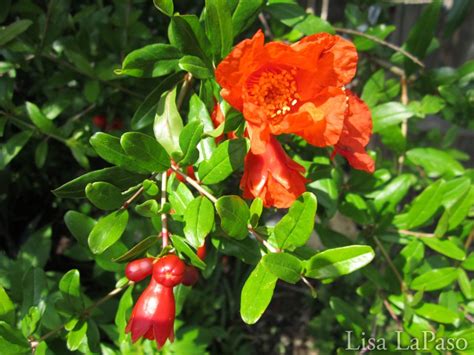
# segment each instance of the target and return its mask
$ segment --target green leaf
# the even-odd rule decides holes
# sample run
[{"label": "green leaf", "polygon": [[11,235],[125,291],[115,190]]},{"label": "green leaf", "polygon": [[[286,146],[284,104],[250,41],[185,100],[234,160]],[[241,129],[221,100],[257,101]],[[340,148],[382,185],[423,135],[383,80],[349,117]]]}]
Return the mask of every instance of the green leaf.
[{"label": "green leaf", "polygon": [[252,227],[256,227],[258,224],[261,215],[263,211],[263,200],[259,197],[258,197],[253,200],[251,205],[250,208],[250,218],[249,223],[250,223]]},{"label": "green leaf", "polygon": [[4,169],[15,157],[22,149],[26,144],[32,135],[32,131],[23,131],[10,137],[6,143],[0,145],[0,170]]},{"label": "green leaf", "polygon": [[261,261],[250,274],[245,283],[242,290],[241,296],[240,313],[243,321],[248,324],[253,324],[258,321],[269,304],[272,298],[274,289],[278,278],[267,270]]},{"label": "green leaf", "polygon": [[337,210],[338,205],[339,189],[338,185],[335,179],[332,177],[330,178],[325,178],[317,180],[313,182],[308,185],[309,189],[315,193],[318,202],[326,209],[326,214],[331,217]]},{"label": "green leaf", "polygon": [[37,267],[33,267],[28,270],[25,275],[22,281],[23,300],[21,310],[22,314],[27,314],[30,307],[33,306],[37,306],[43,311],[45,307],[48,295],[48,291],[46,275],[44,271]]},{"label": "green leaf", "polygon": [[189,189],[185,184],[180,182],[178,179],[174,178],[169,180],[168,187],[168,198],[170,202],[172,207],[177,215],[184,215],[185,212],[189,204],[193,201],[194,197]]},{"label": "green leaf", "polygon": [[158,104],[153,128],[156,139],[163,147],[170,157],[175,152],[181,152],[179,144],[179,138],[180,134],[183,129],[183,122],[176,105],[176,87],[172,90],[167,92],[162,95]]},{"label": "green leaf", "polygon": [[54,124],[53,121],[47,118],[36,105],[30,102],[26,102],[26,107],[28,115],[31,120],[38,129],[42,132],[48,134],[54,134],[58,136],[62,136],[58,129]]},{"label": "green leaf", "polygon": [[152,235],[142,240],[125,253],[111,261],[120,263],[127,262],[138,258],[142,256],[147,250],[158,242],[158,239],[156,235]]},{"label": "green leaf", "polygon": [[29,342],[22,334],[18,329],[14,328],[5,322],[0,320],[0,351],[4,354],[27,354],[31,353],[31,346]]},{"label": "green leaf", "polygon": [[111,184],[106,182],[95,182],[87,185],[85,190],[86,192],[86,196],[91,202],[95,206],[100,209],[105,210],[113,210],[121,207],[125,200],[125,199],[121,192],[118,188]]},{"label": "green leaf", "polygon": [[410,286],[413,290],[417,290],[432,291],[441,289],[453,283],[457,279],[458,273],[457,269],[453,267],[444,267],[446,268],[433,269],[424,273],[413,280]]},{"label": "green leaf", "polygon": [[367,325],[366,320],[355,308],[353,304],[349,304],[345,302],[341,299],[337,297],[331,297],[329,303],[331,308],[335,313],[337,321],[346,329],[354,329],[354,330],[358,336],[367,329]]},{"label": "green leaf", "polygon": [[227,140],[220,144],[214,152],[209,160],[204,161],[200,164],[198,172],[200,180],[205,184],[215,184],[224,180],[240,167],[243,166],[244,159],[248,149],[246,140],[240,137],[239,139]]},{"label": "green leaf", "polygon": [[374,205],[378,211],[395,211],[395,209],[401,200],[405,197],[409,190],[412,185],[416,182],[416,178],[410,174],[402,174],[397,176],[380,190],[371,195],[374,197]]},{"label": "green leaf", "polygon": [[250,212],[248,207],[244,200],[242,200],[239,196],[233,195],[225,196],[219,198],[216,203],[216,209],[220,217],[222,228],[227,235],[239,239],[244,239],[248,234],[248,221],[250,217]]},{"label": "green leaf", "polygon": [[68,182],[52,191],[57,197],[68,198],[85,198],[85,189],[88,184],[93,182],[102,181],[110,183],[121,189],[126,189],[143,181],[146,177],[142,175],[126,171],[118,167],[109,167],[84,174],[75,179]]},{"label": "green leaf", "polygon": [[205,21],[206,32],[211,44],[211,50],[217,60],[225,57],[230,51],[232,47],[233,39],[232,17],[227,0],[206,0],[205,3],[206,14]]},{"label": "green leaf", "polygon": [[402,104],[398,102],[388,102],[373,108],[372,112],[373,128],[373,132],[376,133],[386,128],[391,126],[396,125],[404,121],[413,116],[413,112],[409,110],[409,108]]},{"label": "green leaf", "polygon": [[[396,29],[396,26],[390,25],[388,26],[384,24],[381,24],[374,27],[369,28],[364,32],[368,35],[376,37],[380,39],[384,39],[391,33]],[[355,36],[353,41],[358,51],[367,51],[374,48],[379,44],[366,37],[359,36]]]},{"label": "green leaf", "polygon": [[164,14],[168,16],[172,16],[174,12],[174,7],[173,0],[153,0],[153,2],[156,8]]},{"label": "green leaf", "polygon": [[461,265],[464,269],[471,271],[474,271],[474,253],[471,253],[465,260]]},{"label": "green leaf", "polygon": [[97,222],[95,220],[83,214],[76,211],[68,211],[64,216],[64,220],[66,225],[69,230],[79,243],[85,246],[87,245],[88,236]]},{"label": "green leaf", "polygon": [[93,135],[90,139],[90,143],[101,158],[112,164],[116,165],[124,169],[132,172],[141,173],[146,173],[149,172],[140,165],[135,159],[126,154],[122,147],[120,143],[120,139],[111,135],[101,132],[100,132]]},{"label": "green leaf", "polygon": [[271,0],[266,8],[270,13],[270,14],[284,24],[297,30],[306,35],[310,35],[322,32],[335,33],[334,28],[326,21],[318,17],[308,13],[293,0]]},{"label": "green leaf", "polygon": [[448,230],[452,230],[461,224],[469,213],[474,203],[474,187],[471,187],[468,192],[457,201],[454,205],[444,212],[447,216],[448,226]]},{"label": "green leaf", "polygon": [[85,97],[89,103],[96,103],[98,98],[99,98],[100,92],[100,84],[98,80],[90,80],[85,83],[83,92]]},{"label": "green leaf", "polygon": [[295,201],[290,208],[287,214],[275,225],[274,232],[277,244],[282,249],[293,250],[298,247],[304,245],[310,237],[313,230],[315,217],[317,206],[317,201],[315,196],[311,193],[305,192],[302,196]]},{"label": "green leaf", "polygon": [[203,131],[203,124],[199,121],[191,121],[185,126],[180,135],[179,140],[180,147],[183,153],[183,158],[178,162],[182,165],[191,165],[198,159],[199,155],[197,148],[196,148],[202,137]]},{"label": "green leaf", "polygon": [[174,247],[181,253],[187,256],[190,260],[193,265],[203,270],[206,268],[206,264],[199,258],[189,245],[185,242],[184,238],[174,235],[170,236]]},{"label": "green leaf", "polygon": [[210,69],[212,67],[211,62],[205,50],[210,47],[210,44],[199,20],[195,15],[174,15],[171,19],[171,23],[169,28],[168,35],[171,43],[185,54],[196,56],[202,59]]},{"label": "green leaf", "polygon": [[157,86],[145,99],[140,105],[134,114],[131,121],[131,125],[133,129],[138,130],[153,124],[155,117],[159,100],[163,93],[171,88],[176,85],[178,81],[183,77],[183,73],[179,72],[180,73],[173,74],[162,80],[160,82]]},{"label": "green leaf", "polygon": [[51,240],[52,232],[50,224],[46,226],[35,232],[30,235],[26,242],[23,243],[18,253],[17,259],[22,260],[28,265],[36,267],[44,267],[46,264],[50,256],[52,242]]},{"label": "green leaf", "polygon": [[17,20],[17,21],[11,24],[4,28],[0,28],[0,46],[3,46],[9,42],[14,39],[22,33],[26,31],[33,23],[32,21],[28,20]]},{"label": "green leaf", "polygon": [[150,199],[140,204],[135,206],[135,211],[140,215],[144,217],[151,218],[157,216],[160,209],[160,206],[156,200],[152,199]]},{"label": "green leaf", "polygon": [[415,198],[412,205],[408,211],[405,221],[407,228],[410,229],[422,225],[430,219],[436,212],[441,205],[441,201],[443,189],[442,189],[444,182],[443,180],[438,180],[438,181],[427,187],[420,195]]},{"label": "green leaf", "polygon": [[234,37],[236,36],[253,24],[260,11],[263,6],[264,2],[263,0],[239,0],[237,6],[232,15],[232,21],[233,33]]},{"label": "green leaf", "polygon": [[12,325],[14,325],[13,324],[15,320],[15,307],[13,303],[3,287],[0,284],[0,321],[4,321]]},{"label": "green leaf", "polygon": [[84,303],[80,289],[80,275],[78,269],[74,269],[67,272],[61,279],[59,283],[59,289],[66,304],[67,304],[74,309],[79,312],[83,309]]},{"label": "green leaf", "polygon": [[246,263],[253,265],[257,264],[261,258],[258,242],[253,239],[249,238],[239,240],[222,236],[217,237],[212,237],[212,242],[215,248],[221,253],[228,255],[234,256]]},{"label": "green leaf", "polygon": [[462,292],[466,298],[467,299],[472,299],[473,297],[472,290],[472,286],[469,277],[465,271],[461,269],[458,269],[458,283]]},{"label": "green leaf", "polygon": [[320,279],[335,278],[351,273],[365,266],[371,262],[376,254],[370,246],[362,245],[352,245],[350,246],[326,250],[319,253],[314,256],[306,262],[306,270],[305,275],[309,277]]},{"label": "green leaf", "polygon": [[447,152],[433,148],[415,148],[406,152],[408,161],[415,165],[421,166],[425,170],[429,177],[437,177],[443,175],[460,175],[464,173],[464,169],[460,163],[453,158]]},{"label": "green leaf", "polygon": [[162,172],[167,170],[170,166],[170,159],[164,148],[154,139],[146,134],[135,132],[128,132],[123,134],[120,140],[120,144],[128,156],[135,160],[142,168],[147,170],[150,172]]},{"label": "green leaf", "polygon": [[294,284],[300,280],[303,269],[303,266],[300,260],[296,257],[290,254],[284,253],[271,253],[266,255],[262,259],[262,263],[266,268],[267,270],[280,279],[286,282]]},{"label": "green leaf", "polygon": [[434,114],[435,114],[442,110],[445,106],[445,101],[441,98],[437,96],[429,95],[425,95],[422,100],[421,103],[421,110],[425,115]]},{"label": "green leaf", "polygon": [[444,240],[435,238],[420,238],[423,243],[433,250],[437,251],[439,253],[449,257],[453,259],[461,261],[465,259],[466,255],[464,250],[455,244],[453,241],[445,239]]},{"label": "green leaf", "polygon": [[48,141],[46,140],[42,140],[37,146],[35,152],[35,164],[37,168],[41,169],[44,165],[46,161],[48,150]]},{"label": "green leaf", "polygon": [[[116,327],[120,330],[125,329],[129,319],[129,313],[132,308],[133,304],[133,299],[132,295],[133,287],[128,287],[121,297],[118,306],[115,316],[115,323]],[[124,341],[126,336],[124,332],[119,331],[119,340]]]},{"label": "green leaf", "polygon": [[469,190],[471,186],[471,180],[467,177],[459,177],[446,182],[443,187],[443,193],[442,204],[445,208],[449,208],[453,206],[461,197],[466,195]]},{"label": "green leaf", "polygon": [[122,64],[122,68],[116,71],[117,74],[123,74],[135,77],[157,77],[166,75],[172,73],[177,69],[179,60],[182,56],[182,53],[174,46],[167,44],[157,43],[159,44],[152,44],[133,51],[126,56]]},{"label": "green leaf", "polygon": [[213,74],[208,67],[199,57],[187,55],[188,56],[184,56],[180,59],[178,64],[179,68],[190,73],[195,77],[199,79],[205,79],[212,78]]},{"label": "green leaf", "polygon": [[415,313],[425,318],[439,323],[448,324],[456,324],[459,320],[459,315],[455,312],[454,312],[449,309],[437,304],[425,303],[419,307],[415,309]]},{"label": "green leaf", "polygon": [[124,232],[128,222],[128,210],[119,210],[101,218],[94,227],[91,232],[88,239],[88,243],[91,250],[94,254],[101,254],[118,240]]},{"label": "green leaf", "polygon": [[214,225],[214,206],[205,196],[200,196],[191,201],[184,214],[184,220],[185,222],[184,231],[186,238],[191,245],[197,248],[203,245],[206,237],[211,231]]},{"label": "green leaf", "polygon": [[66,343],[67,347],[70,351],[74,351],[78,349],[86,338],[87,331],[88,327],[88,323],[84,320],[80,320],[71,331],[68,332],[67,337],[67,341]]}]

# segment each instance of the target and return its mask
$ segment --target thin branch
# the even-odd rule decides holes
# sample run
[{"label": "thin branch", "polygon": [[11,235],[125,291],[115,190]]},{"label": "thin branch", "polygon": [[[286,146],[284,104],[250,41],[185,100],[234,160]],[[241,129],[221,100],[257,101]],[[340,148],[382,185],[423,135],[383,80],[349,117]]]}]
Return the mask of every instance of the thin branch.
[{"label": "thin branch", "polygon": [[384,299],[383,302],[384,305],[390,315],[392,319],[396,322],[399,329],[402,330],[403,328],[401,323],[391,306],[387,299]]},{"label": "thin branch", "polygon": [[307,3],[306,9],[306,13],[313,14],[313,15],[315,14],[316,0],[308,0]]},{"label": "thin branch", "polygon": [[120,209],[123,210],[128,208],[130,204],[138,198],[144,191],[144,187],[142,185],[129,199],[124,202]]},{"label": "thin branch", "polygon": [[470,250],[469,249],[474,239],[474,228],[473,228],[470,233],[467,239],[466,240],[465,245],[464,245],[466,250]]},{"label": "thin branch", "polygon": [[[406,106],[407,105],[409,100],[408,97],[408,92],[407,81],[405,76],[400,77],[401,91],[401,103]],[[401,132],[402,136],[406,138],[408,133],[408,124],[407,119],[404,119],[401,124]],[[398,170],[399,174],[402,173],[403,168],[405,159],[405,155],[406,154],[402,153],[399,158],[398,161]]]},{"label": "thin branch", "polygon": [[383,40],[377,37],[358,31],[350,29],[343,28],[339,28],[335,27],[336,32],[344,33],[359,36],[364,37],[389,48],[402,54],[424,69],[425,65],[417,57],[408,52],[402,48],[389,42]]},{"label": "thin branch", "polygon": [[406,290],[406,286],[404,281],[401,275],[396,267],[393,262],[391,258],[385,249],[382,244],[376,236],[373,236],[374,240],[381,251],[389,266],[395,275],[398,280],[399,281],[402,292]]},{"label": "thin branch", "polygon": [[[84,309],[79,316],[81,319],[85,319],[89,317],[91,313],[91,311],[112,298],[116,295],[120,293],[125,289],[134,283],[130,281],[128,283],[111,291],[106,295],[102,298],[97,301],[90,306]],[[64,329],[65,325],[70,321],[66,322],[42,336],[37,340],[31,340],[30,343],[33,354],[40,342],[44,341]]]},{"label": "thin branch", "polygon": [[[169,241],[169,236],[167,218],[167,214],[165,213],[161,213],[162,231],[161,230],[162,241],[162,245],[163,249],[168,245]],[[167,200],[167,171],[166,171],[162,173],[161,178],[162,183],[161,184],[161,198],[160,202],[162,210]]]},{"label": "thin branch", "polygon": [[191,73],[187,73],[183,79],[184,81],[178,96],[177,101],[177,105],[178,109],[180,109],[188,92],[192,82],[193,78],[192,74]]},{"label": "thin branch", "polygon": [[270,39],[273,39],[274,37],[274,36],[266,19],[264,14],[262,13],[261,12],[258,16],[258,18],[261,23],[263,27],[265,36]]},{"label": "thin branch", "polygon": [[215,204],[217,202],[217,198],[207,191],[195,180],[191,178],[183,172],[177,168],[172,166],[171,169],[176,173],[183,177],[185,181],[189,183],[191,185],[203,195],[207,197],[209,200]]},{"label": "thin branch", "polygon": [[396,66],[389,62],[372,56],[369,56],[369,60],[373,61],[374,62],[380,66],[388,70],[394,74],[400,77],[405,77],[405,73],[404,69],[400,68],[401,67]]},{"label": "thin branch", "polygon": [[397,230],[398,233],[403,235],[407,235],[422,238],[434,238],[435,236],[434,234],[430,233],[416,232],[408,230]]},{"label": "thin branch", "polygon": [[329,0],[322,0],[322,4],[321,13],[320,15],[321,19],[326,20],[327,20],[328,16],[329,8]]},{"label": "thin branch", "polygon": [[253,228],[250,224],[247,227],[249,231],[255,238],[258,241],[267,248],[270,252],[274,253],[278,253],[282,250],[273,246],[266,240],[259,235]]}]

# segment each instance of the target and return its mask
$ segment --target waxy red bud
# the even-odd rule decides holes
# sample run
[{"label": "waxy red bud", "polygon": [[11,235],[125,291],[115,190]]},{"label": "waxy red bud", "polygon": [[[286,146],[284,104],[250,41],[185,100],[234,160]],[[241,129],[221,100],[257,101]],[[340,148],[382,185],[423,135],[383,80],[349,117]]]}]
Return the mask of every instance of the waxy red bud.
[{"label": "waxy red bud", "polygon": [[204,244],[198,248],[197,251],[197,255],[201,260],[205,260],[204,259],[206,256],[207,255],[206,244]]},{"label": "waxy red bud", "polygon": [[101,115],[97,115],[92,118],[92,120],[93,124],[97,127],[102,130],[106,130],[105,129],[107,125],[107,120],[105,116]]},{"label": "waxy red bud", "polygon": [[199,273],[197,269],[195,267],[186,265],[184,276],[182,282],[183,285],[188,286],[192,286],[197,283],[197,282],[199,278]]},{"label": "waxy red bud", "polygon": [[173,287],[177,285],[182,282],[184,276],[185,270],[185,263],[177,256],[173,254],[170,254],[163,257],[156,262],[153,268],[153,277],[155,281],[167,287]]},{"label": "waxy red bud", "polygon": [[151,274],[153,269],[153,258],[141,258],[143,259],[138,259],[131,262],[127,264],[125,271],[125,275],[129,280],[134,282],[138,282],[142,280]]}]

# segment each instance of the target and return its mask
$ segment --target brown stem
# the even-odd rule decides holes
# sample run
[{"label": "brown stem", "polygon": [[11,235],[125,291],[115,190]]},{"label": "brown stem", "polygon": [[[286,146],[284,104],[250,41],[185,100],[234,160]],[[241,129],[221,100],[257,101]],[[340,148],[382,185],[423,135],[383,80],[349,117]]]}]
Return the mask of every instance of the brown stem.
[{"label": "brown stem", "polygon": [[339,28],[335,27],[336,32],[344,33],[364,37],[389,48],[402,54],[423,68],[425,67],[423,63],[415,56],[398,46],[383,40],[379,38],[362,32],[350,29],[343,28]]},{"label": "brown stem", "polygon": [[401,275],[396,267],[393,262],[391,258],[385,249],[382,244],[376,236],[373,236],[374,240],[381,251],[389,266],[395,275],[398,280],[399,281],[402,292],[406,291],[406,286],[404,281]]},{"label": "brown stem", "polygon": [[177,168],[172,166],[171,169],[176,173],[183,177],[185,180],[187,182],[203,195],[207,197],[209,200],[215,204],[217,202],[217,198],[207,191],[195,180],[191,178],[183,172],[181,171]]},{"label": "brown stem", "polygon": [[262,13],[261,12],[258,16],[258,18],[262,25],[264,29],[264,33],[267,38],[272,39],[274,38],[273,34],[267,21],[264,14]]},{"label": "brown stem", "polygon": [[384,299],[383,303],[388,312],[393,320],[396,322],[399,329],[402,330],[403,328],[400,321],[395,313],[392,308],[389,302],[385,299]]},{"label": "brown stem", "polygon": [[187,73],[184,78],[184,81],[178,96],[177,101],[177,106],[178,110],[180,109],[188,92],[190,86],[193,79],[192,75],[191,73]]},{"label": "brown stem", "polygon": [[[162,230],[161,234],[162,238],[162,245],[163,249],[168,246],[169,240],[169,236],[167,218],[167,214],[165,213],[161,213]],[[166,171],[162,173],[161,196],[160,204],[162,209],[166,203],[167,199],[167,173]]]},{"label": "brown stem", "polygon": [[[405,76],[400,77],[401,91],[401,103],[406,106],[406,104],[407,106],[409,101],[408,96],[408,92],[407,81]],[[408,123],[406,118],[402,122],[401,126],[401,130],[402,136],[406,138],[408,133]],[[405,159],[405,155],[406,154],[402,153],[399,158],[398,161],[398,168],[399,174],[402,173],[403,168]]]},{"label": "brown stem", "polygon": [[129,199],[125,201],[121,207],[122,210],[127,209],[131,203],[141,195],[144,191],[144,187],[142,185]]},{"label": "brown stem", "polygon": [[434,238],[435,236],[434,234],[430,233],[416,232],[408,230],[397,230],[398,233],[404,235],[408,235],[421,238]]}]

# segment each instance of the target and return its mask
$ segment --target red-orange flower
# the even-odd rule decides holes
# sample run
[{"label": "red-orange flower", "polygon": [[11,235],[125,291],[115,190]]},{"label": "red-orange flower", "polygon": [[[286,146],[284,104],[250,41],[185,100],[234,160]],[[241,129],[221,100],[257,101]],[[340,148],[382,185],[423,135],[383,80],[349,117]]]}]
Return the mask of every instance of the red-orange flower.
[{"label": "red-orange flower", "polygon": [[279,208],[285,208],[290,207],[294,200],[306,190],[305,186],[306,180],[303,174],[306,170],[287,156],[279,142],[271,135],[265,150],[262,154],[256,154],[250,151],[245,158],[244,173],[240,183],[240,188],[244,191],[243,196],[246,198],[252,198],[259,197],[263,200],[264,206],[268,207],[273,206]]},{"label": "red-orange flower", "polygon": [[216,70],[216,78],[222,88],[221,96],[234,107],[242,112],[248,123],[248,131],[251,141],[251,149],[254,154],[262,154],[266,149],[265,145],[270,141],[270,136],[286,133],[293,133],[302,137],[311,144],[318,146],[333,145],[338,142],[343,127],[345,108],[345,94],[342,87],[349,82],[355,74],[357,62],[357,53],[352,43],[340,37],[324,33],[309,36],[292,45],[276,42],[264,43],[263,33],[259,30],[252,39],[242,41],[219,65]]},{"label": "red-orange flower", "polygon": [[[215,128],[219,127],[225,120],[225,117],[218,102],[216,102],[214,106],[213,110],[211,114],[211,119]],[[229,139],[233,139],[237,138],[236,134],[234,132],[230,132],[226,135]],[[224,138],[224,134],[221,135],[215,138],[216,143],[217,143],[221,142]]]},{"label": "red-orange flower", "polygon": [[351,166],[357,169],[372,173],[375,168],[374,160],[366,153],[365,148],[369,141],[372,130],[372,123],[370,110],[364,102],[347,89],[347,109],[342,132],[339,140],[335,146],[334,154],[338,153],[346,158]]}]

